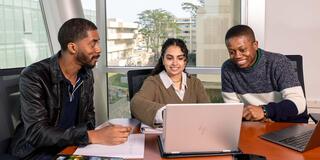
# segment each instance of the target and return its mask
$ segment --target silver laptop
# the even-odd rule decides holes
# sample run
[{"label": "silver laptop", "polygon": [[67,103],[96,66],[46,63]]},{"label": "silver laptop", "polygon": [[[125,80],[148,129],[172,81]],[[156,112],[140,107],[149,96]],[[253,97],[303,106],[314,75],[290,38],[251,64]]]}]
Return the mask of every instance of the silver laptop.
[{"label": "silver laptop", "polygon": [[261,135],[261,138],[284,146],[295,150],[301,152],[303,152],[320,146],[320,122],[318,122],[316,126],[311,124],[296,125],[283,129],[276,131],[271,132],[263,135]]},{"label": "silver laptop", "polygon": [[242,118],[243,103],[199,103],[197,104],[168,104],[165,111],[164,118],[163,134],[159,138],[159,144],[161,155],[168,158],[173,157],[200,156],[234,154],[239,153],[238,145]]}]

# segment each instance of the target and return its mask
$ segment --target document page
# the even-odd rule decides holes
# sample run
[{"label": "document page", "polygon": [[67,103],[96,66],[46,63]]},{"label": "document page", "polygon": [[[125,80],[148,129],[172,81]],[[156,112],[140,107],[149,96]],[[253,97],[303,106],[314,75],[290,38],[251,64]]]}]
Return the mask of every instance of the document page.
[{"label": "document page", "polygon": [[143,123],[141,123],[141,125],[140,129],[142,133],[147,134],[161,134],[163,133],[163,129],[162,127],[160,128],[153,128]]},{"label": "document page", "polygon": [[128,137],[128,141],[122,144],[118,145],[111,146],[105,145],[95,144],[91,144],[84,147],[78,147],[74,154],[77,155],[97,156],[104,157],[117,157],[129,159],[142,159],[144,156],[144,151],[145,135],[143,134],[132,134]]}]

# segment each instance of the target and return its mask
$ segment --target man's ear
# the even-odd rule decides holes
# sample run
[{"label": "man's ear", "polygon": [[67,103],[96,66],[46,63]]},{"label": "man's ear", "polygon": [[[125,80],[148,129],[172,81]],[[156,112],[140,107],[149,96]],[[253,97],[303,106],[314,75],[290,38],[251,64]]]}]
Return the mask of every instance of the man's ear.
[{"label": "man's ear", "polygon": [[77,50],[77,45],[75,43],[71,42],[69,43],[68,43],[67,47],[68,51],[72,54],[76,54],[78,49]]},{"label": "man's ear", "polygon": [[258,41],[254,41],[253,44],[253,45],[256,51],[257,49],[258,51]]}]

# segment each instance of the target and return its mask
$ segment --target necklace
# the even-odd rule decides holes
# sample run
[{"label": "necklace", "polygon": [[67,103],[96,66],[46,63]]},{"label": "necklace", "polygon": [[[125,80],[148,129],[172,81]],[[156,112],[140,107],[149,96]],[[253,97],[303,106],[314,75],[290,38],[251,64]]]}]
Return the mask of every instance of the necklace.
[{"label": "necklace", "polygon": [[181,82],[181,80],[179,80],[175,81],[171,80],[175,83]]},{"label": "necklace", "polygon": [[182,80],[182,76],[178,77],[174,77],[177,78],[178,78],[178,80],[174,80],[173,77],[170,77],[170,79],[171,79],[173,83],[180,83]]}]

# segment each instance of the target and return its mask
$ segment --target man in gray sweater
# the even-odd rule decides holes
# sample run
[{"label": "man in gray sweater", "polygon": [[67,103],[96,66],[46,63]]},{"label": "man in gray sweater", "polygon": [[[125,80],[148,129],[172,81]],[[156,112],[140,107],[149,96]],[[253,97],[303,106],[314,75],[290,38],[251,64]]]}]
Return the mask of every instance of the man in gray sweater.
[{"label": "man in gray sweater", "polygon": [[225,61],[222,67],[221,79],[222,81],[222,94],[224,101],[230,103],[241,102],[245,104],[243,115],[243,119],[254,121],[267,120],[293,122],[307,122],[308,118],[306,106],[306,102],[303,91],[293,67],[288,59],[283,55],[276,53],[272,53],[258,48],[258,43],[255,38],[254,32],[249,26],[243,25],[238,25],[229,29],[226,34],[225,41],[229,53],[230,59]]}]

